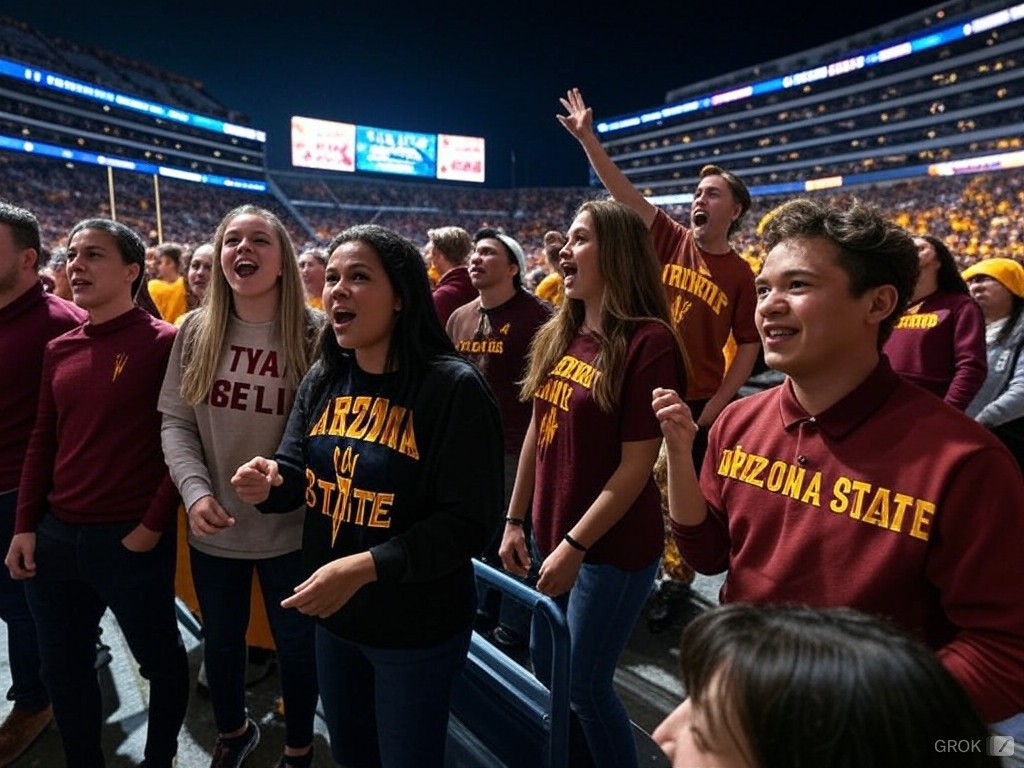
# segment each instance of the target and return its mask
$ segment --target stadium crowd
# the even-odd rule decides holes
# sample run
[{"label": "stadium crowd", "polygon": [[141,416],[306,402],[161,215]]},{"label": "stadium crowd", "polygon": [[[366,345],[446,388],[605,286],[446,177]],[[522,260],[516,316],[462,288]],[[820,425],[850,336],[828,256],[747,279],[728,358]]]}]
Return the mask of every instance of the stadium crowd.
[{"label": "stadium crowd", "polygon": [[[545,268],[542,237],[546,231],[566,228],[576,207],[584,200],[606,196],[601,188],[541,188],[498,190],[420,184],[338,180],[284,173],[274,176],[284,199],[166,179],[159,179],[162,240],[196,245],[210,238],[223,211],[252,201],[277,213],[298,248],[324,246],[334,234],[351,225],[370,222],[389,227],[415,243],[424,245],[428,229],[455,224],[471,232],[495,226],[517,238],[526,251],[529,269]],[[946,243],[962,270],[979,259],[997,256],[1024,261],[1024,225],[1014,213],[1024,207],[1024,179],[1014,172],[992,172],[966,176],[909,180],[886,185],[807,193],[811,197],[842,206],[854,198],[881,208],[894,222],[913,234],[931,234]],[[4,196],[30,202],[41,221],[43,245],[52,250],[62,245],[72,224],[90,215],[110,215],[110,196],[106,169],[0,152],[0,188],[18,192]],[[140,233],[150,246],[160,242],[153,179],[140,174],[113,171],[116,217]],[[787,196],[754,197],[750,211],[731,240],[736,250],[754,265],[759,264],[758,222]],[[677,220],[688,220],[689,205],[666,206],[666,211]]]},{"label": "stadium crowd", "polygon": [[[535,349],[523,342],[515,353],[524,366],[530,361],[531,413],[521,456],[506,446],[505,485],[511,495],[502,505],[487,488],[499,488],[500,458],[478,456],[494,485],[480,486],[479,503],[492,510],[507,509],[499,558],[506,569],[529,578],[531,562],[540,554],[537,589],[559,601],[568,614],[575,651],[573,709],[579,716],[584,739],[572,748],[592,755],[600,766],[606,762],[602,755],[617,754],[608,765],[626,765],[632,742],[627,716],[615,696],[611,675],[629,634],[626,630],[610,645],[590,642],[601,638],[595,627],[606,622],[601,594],[620,588],[605,567],[630,573],[625,599],[633,618],[640,614],[663,552],[662,505],[667,503],[675,547],[687,557],[696,556],[699,571],[721,571],[721,561],[700,560],[706,539],[694,543],[695,530],[707,538],[707,511],[695,516],[691,498],[673,488],[673,477],[685,477],[689,488],[694,488],[704,450],[686,430],[705,436],[741,383],[731,372],[749,376],[757,334],[753,324],[755,289],[760,304],[780,302],[773,294],[792,290],[773,264],[795,262],[814,273],[813,262],[795,245],[815,237],[822,222],[853,228],[834,237],[858,238],[857,229],[885,229],[885,241],[869,248],[889,248],[906,273],[893,273],[899,293],[879,293],[871,306],[890,315],[910,303],[909,269],[917,273],[917,247],[908,234],[928,234],[956,254],[955,272],[970,266],[971,292],[991,327],[1009,329],[998,336],[983,333],[980,315],[973,332],[977,355],[983,355],[984,341],[989,344],[989,367],[998,366],[1006,344],[1016,345],[1024,295],[1024,273],[1017,250],[1021,235],[1011,212],[1021,203],[1022,183],[1009,174],[990,174],[817,194],[799,210],[780,199],[751,200],[741,180],[712,165],[704,169],[692,205],[663,211],[652,206],[588,140],[588,112],[577,94],[578,101],[563,101],[570,114],[561,121],[582,143],[613,199],[597,189],[455,190],[436,191],[419,185],[389,185],[290,178],[277,186],[286,193],[282,199],[260,195],[261,207],[251,205],[252,195],[162,179],[159,186],[160,216],[156,216],[156,190],[145,177],[117,172],[113,185],[117,224],[113,219],[107,174],[103,170],[0,154],[0,177],[43,221],[41,245],[62,249],[74,299],[90,311],[90,324],[120,328],[123,316],[160,335],[173,362],[183,354],[178,345],[211,345],[190,363],[210,381],[189,395],[189,406],[171,408],[169,397],[181,398],[178,383],[164,384],[159,407],[164,414],[163,449],[184,503],[191,530],[192,572],[199,587],[204,539],[232,526],[243,512],[226,513],[220,503],[237,489],[247,515],[253,503],[265,511],[300,513],[304,471],[309,477],[310,465],[325,448],[304,442],[328,428],[328,411],[312,410],[327,386],[338,388],[330,402],[346,403],[349,390],[380,393],[387,384],[393,354],[411,354],[416,344],[435,349],[423,363],[405,357],[397,370],[423,365],[474,393],[481,385],[468,370],[454,370],[443,362],[457,339],[477,353],[466,359],[487,374],[489,355],[511,353],[509,328],[521,321],[515,312],[503,319],[511,298],[532,290],[553,267],[544,241],[561,243],[560,259],[565,271],[564,300]],[[367,610],[364,598],[345,607],[352,594],[336,603],[341,564],[345,563],[362,594],[408,602],[410,596],[367,587],[378,578],[397,585],[404,570],[419,567],[396,549],[393,538],[384,535],[368,552],[359,539],[343,538],[335,548],[336,527],[329,550],[312,553],[324,564],[284,603],[321,618],[340,612],[328,625],[331,637],[358,637],[358,643],[386,646],[410,631],[401,624],[363,637],[364,622],[347,623]],[[182,472],[180,456],[211,455],[212,448],[183,450],[168,437],[170,423],[196,443],[195,429],[202,431],[207,408],[220,415],[220,407],[276,415],[274,436],[284,428],[296,376],[288,389],[280,389],[278,359],[291,355],[302,361],[299,371],[316,361],[316,373],[303,383],[296,406],[306,426],[290,424],[275,455],[276,436],[262,449],[271,459],[257,456],[230,473],[253,450],[246,439],[224,466],[216,466],[215,491],[194,489],[195,471]],[[39,458],[39,424],[29,451],[33,482],[20,486],[34,501],[18,501],[17,523],[7,562],[15,579],[28,579],[27,595],[31,603],[40,599],[40,591],[48,582],[38,576],[32,559],[37,535],[40,547],[58,547],[67,533],[43,513],[41,490],[47,463]],[[580,482],[559,486],[558,475],[581,456],[581,446],[551,444],[559,433],[550,403],[559,402],[569,414],[563,439],[585,440],[592,450],[594,440],[586,425],[603,418],[611,440],[602,450],[613,458],[621,448],[620,464],[609,464],[603,477],[590,464],[586,474],[595,485],[580,498]],[[1020,716],[1011,717],[1019,703],[1011,690],[988,691],[992,672],[981,662],[946,662],[952,674],[963,684],[996,732],[1017,734]],[[235,694],[214,701],[219,733],[212,765],[239,765],[259,742],[259,726],[246,715]],[[607,390],[591,394],[588,376],[614,348],[619,350],[620,379],[634,432],[619,438],[613,425],[620,422],[613,405],[601,405],[598,397],[611,397]],[[92,744],[93,733],[70,726],[81,719],[82,694],[57,686],[53,677],[44,677],[68,754]],[[317,309],[301,309],[308,302],[299,273],[299,258],[308,248],[327,246],[322,300],[330,323],[313,348],[313,338],[324,318]],[[897,378],[879,352],[881,340],[872,322],[863,327],[854,322],[850,327],[866,331],[851,347],[825,347],[855,352],[870,373],[875,387],[892,387]],[[469,555],[480,552],[494,522],[480,510],[472,532],[465,530],[464,548],[423,572],[433,579],[459,561],[463,580]],[[196,296],[186,255],[201,243],[213,242],[212,284],[202,302]],[[82,260],[115,244],[127,268],[117,293],[89,292],[117,262],[102,267]],[[442,646],[453,663],[464,657],[467,632],[461,606],[444,601],[436,607],[459,632]],[[310,766],[311,756],[307,717],[290,738],[279,766]],[[167,314],[164,282],[174,285],[180,299],[175,316],[190,307],[172,352],[167,326],[153,324],[153,314],[178,322]],[[594,399],[595,412],[585,418],[567,403],[577,395],[570,388],[554,396],[566,360],[572,360],[577,372],[571,375],[581,397]],[[406,733],[412,720],[390,706],[375,716],[383,756],[390,733]],[[623,561],[625,549],[607,544],[620,538],[634,543],[632,535],[614,527],[619,515],[642,521],[646,544]],[[668,483],[663,500],[655,493],[651,471],[660,441],[659,422],[668,446]],[[367,652],[370,674],[394,674],[390,666],[367,648],[356,653],[337,645],[323,659],[345,657],[344,668],[359,663],[355,658]],[[335,760],[347,764],[354,735],[339,736],[345,717],[337,711],[328,714]],[[694,253],[707,260],[730,259],[729,272],[710,272],[703,289],[683,274],[698,274],[696,263],[686,267]],[[134,609],[118,608],[119,593],[96,583],[98,606],[109,604],[130,633]],[[423,749],[444,751],[437,741],[445,723],[418,721]],[[463,295],[457,321],[440,303],[441,287],[459,285]],[[800,601],[822,605],[857,605],[856,598],[839,598],[812,590],[798,593]],[[990,456],[999,460],[997,469],[978,468],[986,483],[1007,481],[1005,466],[1014,459],[1008,451]],[[246,614],[240,612],[230,632],[233,645],[206,651],[237,658]],[[552,492],[551,498],[531,508],[536,550],[528,549],[522,535],[533,494]],[[340,456],[365,442],[335,443],[333,425],[331,471],[355,473],[354,463],[343,471]],[[690,703],[667,720],[666,751],[681,749],[675,740]],[[349,689],[350,682],[319,671],[321,697]],[[985,378],[990,400],[1017,377],[1014,364],[1010,373]],[[160,710],[164,728],[174,729],[183,707],[180,690],[174,689],[171,714]],[[51,625],[40,625],[42,647],[52,666],[58,646]],[[753,589],[744,579],[746,563],[739,559],[728,564],[733,589]],[[55,418],[64,407],[76,409],[64,390],[55,390],[45,402]],[[73,438],[58,426],[51,449],[59,464]],[[236,556],[254,564],[267,556],[242,539]],[[987,409],[976,417],[1010,447],[1016,436],[1005,437]],[[628,318],[647,317],[636,329],[609,313],[606,293]],[[161,526],[178,498],[166,498],[167,478],[160,483]],[[29,714],[31,729],[44,728],[50,717],[47,704]],[[173,750],[168,731],[163,742],[152,742],[155,765]],[[594,326],[622,336],[627,346],[619,348],[590,332]],[[157,307],[129,309],[140,284]],[[145,548],[153,531],[141,527],[124,539]],[[712,308],[723,304],[707,297],[730,290],[728,318]],[[966,430],[972,420],[942,412],[950,428]],[[704,326],[697,326],[692,304],[698,297],[706,305]],[[920,637],[940,653],[948,640],[938,633]],[[481,435],[461,432],[447,437],[465,448]],[[86,534],[89,524],[62,510],[71,517],[60,523]],[[421,261],[433,270],[438,288],[431,299],[423,267]],[[431,695],[441,695],[451,684],[451,676],[431,682]],[[705,462],[701,490],[712,494],[714,474]],[[604,239],[627,244],[617,257],[600,247]],[[87,642],[96,635],[87,617],[75,642]],[[918,510],[910,536],[928,539]],[[545,652],[533,635],[530,642],[536,669]],[[1024,495],[1019,476],[1009,478],[1006,493]],[[628,476],[633,503],[615,501]],[[302,686],[307,700],[316,692],[307,668]],[[223,338],[223,320],[237,316],[238,328]],[[409,311],[415,315],[414,326],[389,324]],[[249,350],[248,377],[241,377],[240,350]],[[418,650],[397,646],[401,659],[419,659]],[[292,338],[279,350],[271,349],[286,327]],[[434,445],[438,462],[452,462],[454,455]],[[722,348],[730,334],[738,345],[727,358]],[[270,489],[284,482],[288,496],[268,496]],[[772,602],[771,594],[750,593],[751,602]],[[793,381],[813,375],[803,368],[792,367]],[[453,253],[437,254],[441,243],[459,243]],[[180,686],[180,671],[166,670],[171,685]],[[788,358],[775,351],[779,369],[787,373]],[[483,423],[484,432],[500,441],[501,431]],[[901,391],[901,398],[917,403],[917,390]],[[799,289],[784,301],[799,305],[803,295]],[[630,373],[634,366],[651,380],[633,387],[641,373]],[[688,357],[675,359],[680,336]],[[217,677],[216,688],[240,688],[236,680],[229,685]],[[302,657],[309,660],[313,642],[306,638]],[[19,269],[35,269],[35,256],[23,261]],[[405,353],[389,351],[391,344],[411,345]],[[273,633],[285,632],[279,618],[271,620]],[[394,679],[395,691],[410,681],[407,675]],[[869,202],[877,213],[866,216],[860,201]],[[420,334],[418,341],[396,339],[397,334]],[[729,408],[722,416],[734,422],[739,409]],[[78,343],[88,346],[97,342],[86,332]],[[503,400],[501,421],[516,397]],[[247,566],[238,584],[248,584],[252,573]],[[992,451],[999,441],[988,437],[983,450]],[[287,556],[297,558],[299,543],[292,542]],[[338,351],[351,348],[358,366]],[[10,227],[23,226],[6,208]],[[806,324],[819,318],[813,314],[797,314]],[[298,695],[285,678],[285,697]],[[338,699],[330,707],[349,707],[353,702]],[[145,264],[147,245],[157,266]],[[886,319],[885,336],[894,325],[897,316]],[[163,365],[154,359],[153,383]],[[649,405],[652,386],[656,395],[654,413]],[[136,408],[143,412],[151,405],[140,399]],[[840,371],[847,359],[838,357],[833,362]],[[467,404],[456,397],[451,407],[464,408]],[[715,515],[738,514],[722,506]],[[523,457],[535,450],[537,456],[524,465]],[[185,244],[180,250],[169,246],[170,239]],[[494,389],[508,375],[487,382]],[[275,401],[265,399],[269,391],[279,391]],[[568,507],[582,503],[583,516]],[[74,577],[90,584],[90,575],[79,574]],[[288,594],[286,583],[274,604]],[[284,711],[299,713],[298,705],[289,705]],[[782,310],[758,310],[764,317]],[[275,330],[265,324],[281,322],[283,328]],[[247,591],[233,602],[247,603]],[[280,320],[279,309],[295,319]],[[3,748],[4,726],[0,726],[0,752]],[[404,617],[413,615],[408,607],[398,612]],[[469,303],[479,290],[479,306]],[[984,674],[986,681],[974,682],[975,674]],[[888,612],[896,618],[902,614],[890,606]],[[67,369],[71,378],[86,374]],[[451,342],[442,336],[446,322]],[[753,274],[763,268],[756,287]],[[242,419],[239,436],[249,428]],[[657,514],[655,527],[650,525],[652,511]],[[874,612],[886,614],[888,609],[876,606]],[[401,440],[416,440],[409,431]],[[255,361],[268,354],[261,368]],[[716,457],[722,449],[712,441]],[[521,628],[520,643],[529,629]],[[68,347],[68,356],[81,354]],[[428,396],[434,402],[440,390]],[[424,441],[417,450],[429,450]]]}]

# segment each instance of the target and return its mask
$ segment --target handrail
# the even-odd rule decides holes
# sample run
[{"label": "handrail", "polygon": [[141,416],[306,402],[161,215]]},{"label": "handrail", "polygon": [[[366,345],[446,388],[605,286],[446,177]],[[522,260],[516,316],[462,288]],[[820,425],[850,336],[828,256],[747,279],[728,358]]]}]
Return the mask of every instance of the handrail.
[{"label": "handrail", "polygon": [[474,559],[473,563],[476,577],[479,581],[532,608],[534,619],[542,618],[549,630],[552,650],[550,677],[548,718],[550,725],[550,737],[548,747],[548,766],[555,768],[568,765],[569,749],[569,719],[570,715],[569,698],[570,641],[567,622],[563,611],[554,601],[500,570]]}]

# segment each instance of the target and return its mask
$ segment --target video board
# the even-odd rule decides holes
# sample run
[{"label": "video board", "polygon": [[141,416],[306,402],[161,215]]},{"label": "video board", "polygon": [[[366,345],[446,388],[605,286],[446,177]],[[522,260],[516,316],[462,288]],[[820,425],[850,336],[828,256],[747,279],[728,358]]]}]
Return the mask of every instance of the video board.
[{"label": "video board", "polygon": [[481,183],[485,181],[485,139],[481,137],[423,133],[394,129],[350,124],[294,115],[291,120],[292,166],[346,172],[382,173],[423,178]]}]

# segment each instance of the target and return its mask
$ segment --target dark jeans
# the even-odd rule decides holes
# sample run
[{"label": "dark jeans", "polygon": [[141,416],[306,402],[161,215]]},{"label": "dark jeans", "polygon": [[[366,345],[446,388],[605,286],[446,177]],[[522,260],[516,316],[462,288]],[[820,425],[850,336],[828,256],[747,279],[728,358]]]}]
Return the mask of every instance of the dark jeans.
[{"label": "dark jeans", "polygon": [[80,525],[66,524],[47,514],[37,530],[35,556],[38,574],[25,582],[27,598],[37,626],[43,678],[49,691],[69,768],[101,768],[105,765],[101,747],[102,708],[100,687],[95,669],[96,641],[100,619],[107,608],[112,611],[150,689],[149,718],[144,758],[153,765],[169,764],[177,750],[177,740],[187,706],[189,679],[187,656],[177,627],[173,586],[176,540],[172,530],[164,535],[153,550],[143,553],[129,552],[120,542],[136,523]]},{"label": "dark jeans", "polygon": [[325,717],[329,731],[333,760],[347,768],[443,768],[451,696],[455,677],[464,666],[472,633],[468,628],[441,644],[421,649],[379,649],[347,642],[319,625],[316,632],[318,665]]},{"label": "dark jeans", "polygon": [[252,576],[254,568],[258,575],[279,665],[286,726],[286,744],[299,750],[311,744],[318,693],[315,661],[314,620],[294,609],[283,609],[280,604],[307,577],[299,550],[276,557],[256,560],[227,558],[208,555],[192,547],[190,553],[192,575],[202,617],[205,667],[217,729],[221,733],[233,733],[246,723],[245,676],[247,661],[246,630],[249,622]]},{"label": "dark jeans", "polygon": [[[49,705],[49,696],[40,676],[40,662],[36,627],[26,600],[24,582],[12,579],[6,567],[0,567],[0,618],[7,624],[8,658],[11,674],[11,686],[7,692],[7,699],[20,709],[28,711],[38,711]],[[13,533],[17,496],[17,491],[0,494],[0,545],[5,555],[9,548]]]}]

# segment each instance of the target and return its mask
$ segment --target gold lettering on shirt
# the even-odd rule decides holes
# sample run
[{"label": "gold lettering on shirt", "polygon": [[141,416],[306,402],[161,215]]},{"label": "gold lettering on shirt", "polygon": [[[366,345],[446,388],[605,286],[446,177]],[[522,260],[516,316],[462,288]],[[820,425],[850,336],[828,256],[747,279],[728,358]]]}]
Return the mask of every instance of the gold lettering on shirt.
[{"label": "gold lettering on shirt", "polygon": [[905,314],[899,320],[896,326],[896,330],[927,330],[938,326],[940,319],[938,313],[921,313],[919,314]]},{"label": "gold lettering on shirt", "polygon": [[[710,273],[691,269],[678,264],[666,264],[662,271],[662,283],[681,292],[688,294],[706,305],[716,316],[729,304],[728,295],[714,282]],[[673,316],[677,321],[683,317],[692,305],[692,301],[677,295],[672,303]]]},{"label": "gold lettering on shirt", "polygon": [[388,398],[361,396],[341,396],[330,399],[308,433],[308,437],[333,436],[370,443],[378,443],[418,461],[419,455],[415,433],[413,412],[402,406],[391,404]]},{"label": "gold lettering on shirt", "polygon": [[738,443],[735,447],[722,449],[718,460],[716,473],[721,477],[761,489],[768,493],[786,497],[815,508],[826,508],[834,514],[896,534],[903,534],[921,541],[929,541],[937,508],[933,501],[917,497],[904,491],[875,484],[861,478],[839,475],[827,488],[828,494],[823,504],[822,495],[824,477],[821,471],[810,472],[798,464],[745,451]]}]

